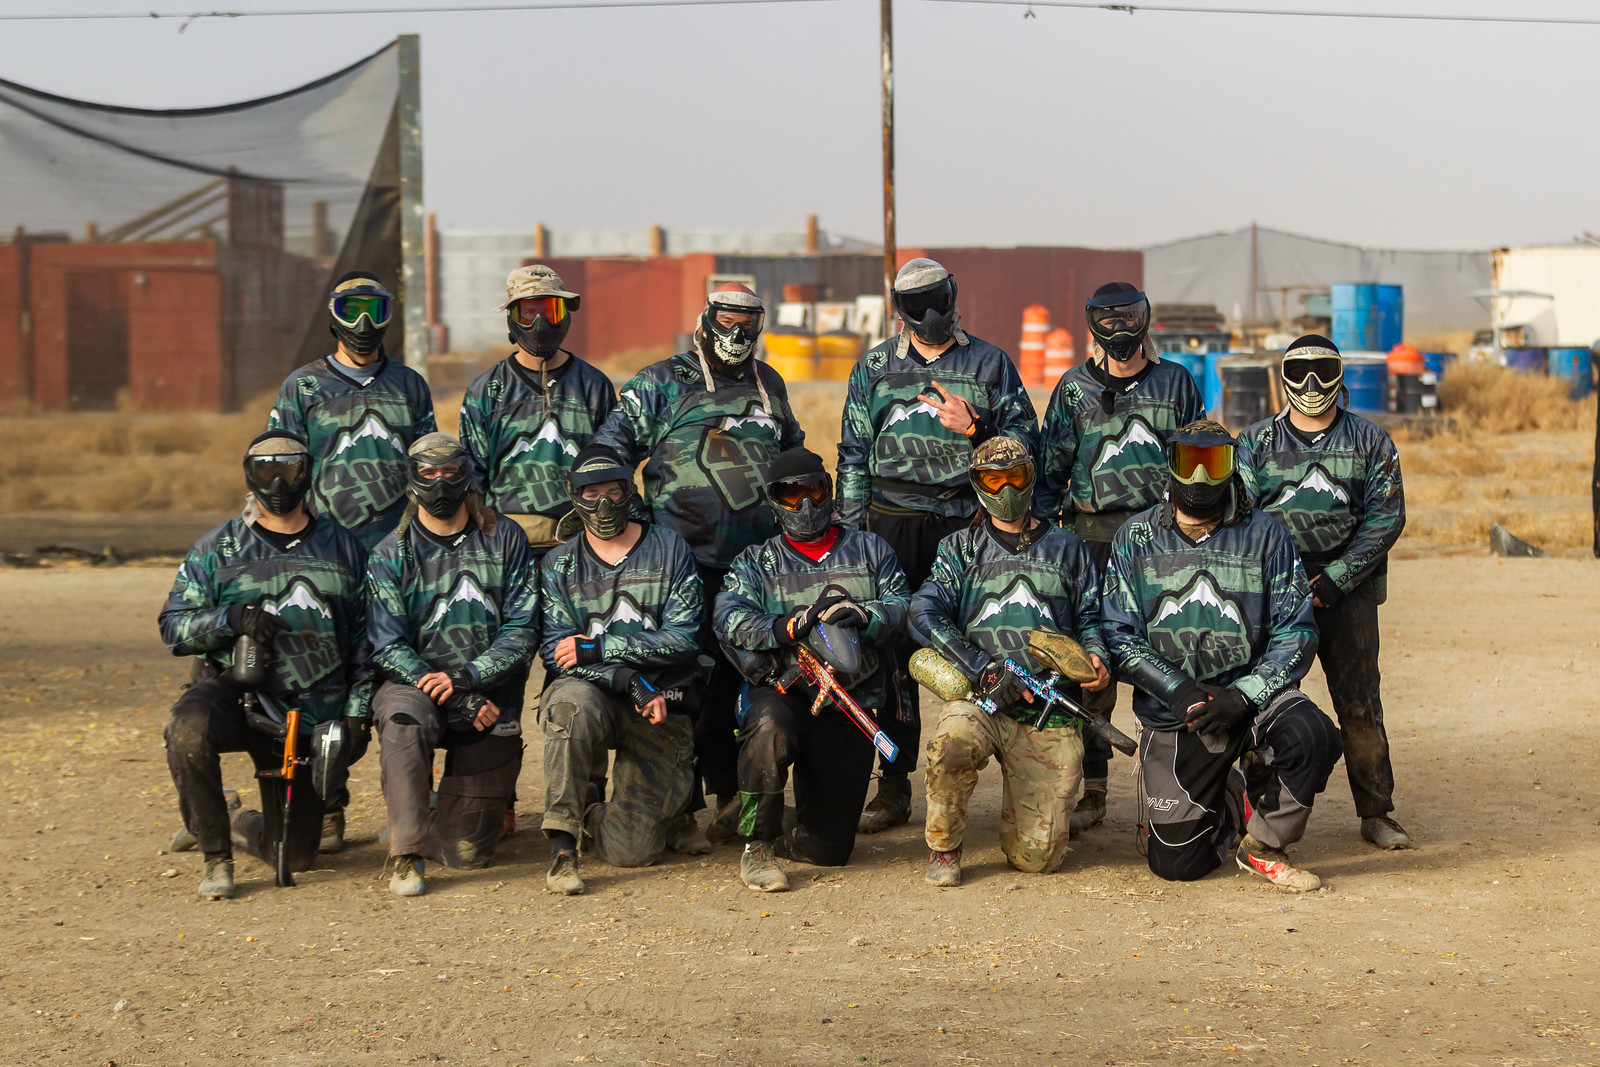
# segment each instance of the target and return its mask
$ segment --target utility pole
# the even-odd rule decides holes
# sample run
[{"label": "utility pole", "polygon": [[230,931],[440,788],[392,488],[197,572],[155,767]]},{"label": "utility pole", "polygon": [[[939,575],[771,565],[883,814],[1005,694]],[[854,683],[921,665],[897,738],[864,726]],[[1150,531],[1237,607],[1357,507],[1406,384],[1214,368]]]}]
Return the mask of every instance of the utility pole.
[{"label": "utility pole", "polygon": [[891,322],[894,312],[892,295],[896,264],[896,235],[894,157],[894,117],[892,0],[880,0],[883,167],[884,287],[884,337],[892,335]]}]

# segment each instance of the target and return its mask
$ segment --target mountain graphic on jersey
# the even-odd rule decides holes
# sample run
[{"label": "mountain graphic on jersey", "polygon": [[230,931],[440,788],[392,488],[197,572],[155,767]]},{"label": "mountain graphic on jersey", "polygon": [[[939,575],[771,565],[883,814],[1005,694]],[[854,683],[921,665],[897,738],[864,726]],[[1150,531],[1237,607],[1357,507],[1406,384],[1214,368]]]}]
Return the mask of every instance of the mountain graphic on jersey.
[{"label": "mountain graphic on jersey", "polygon": [[463,615],[475,619],[482,618],[485,613],[498,620],[498,609],[471,574],[463,573],[446,596],[437,600],[427,614],[426,629],[448,624],[452,619]]},{"label": "mountain graphic on jersey", "polygon": [[555,464],[562,455],[572,458],[576,458],[578,447],[563,436],[557,423],[553,420],[546,420],[535,434],[524,434],[520,436],[507,455],[507,460],[515,460],[527,455],[534,463]]},{"label": "mountain graphic on jersey", "polygon": [[278,616],[295,628],[294,617],[299,612],[319,615],[323,620],[331,620],[333,615],[312,584],[306,578],[295,578],[283,595],[275,599],[266,599],[262,605],[263,609]]},{"label": "mountain graphic on jersey", "polygon": [[1303,510],[1311,508],[1325,508],[1335,501],[1348,506],[1349,497],[1345,490],[1335,483],[1320,465],[1312,465],[1299,483],[1285,483],[1267,509],[1274,511],[1289,508],[1291,499],[1297,501],[1295,506]]},{"label": "mountain graphic on jersey", "polygon": [[1203,681],[1249,663],[1251,656],[1249,633],[1239,602],[1223,592],[1210,572],[1201,570],[1180,593],[1161,596],[1148,626],[1150,643],[1162,658],[1178,666],[1197,680]]},{"label": "mountain graphic on jersey", "polygon": [[1357,521],[1351,505],[1350,494],[1319,464],[1313,464],[1297,482],[1286,482],[1265,509],[1289,527],[1298,548],[1303,552],[1326,553],[1337,549],[1346,542]]},{"label": "mountain graphic on jersey", "polygon": [[937,423],[938,417],[936,409],[924,399],[913,402],[896,402],[891,405],[880,432],[889,432],[898,424],[911,421],[914,417],[923,416]]},{"label": "mountain graphic on jersey", "polygon": [[1163,444],[1159,436],[1144,419],[1134,415],[1117,435],[1101,440],[1090,468],[1095,511],[1130,510],[1146,507],[1159,500],[1168,477]]},{"label": "mountain graphic on jersey", "polygon": [[720,430],[726,433],[732,433],[744,427],[749,426],[768,431],[776,436],[779,431],[777,422],[763,410],[757,409],[742,416],[725,416]]},{"label": "mountain graphic on jersey", "polygon": [[280,617],[290,629],[275,640],[271,668],[278,692],[290,696],[309,691],[340,666],[335,636],[329,625],[333,620],[333,613],[313,584],[305,577],[295,577],[279,597],[263,600],[263,609]]},{"label": "mountain graphic on jersey", "polygon": [[456,581],[448,594],[435,600],[426,612],[417,649],[423,660],[431,664],[461,659],[461,650],[488,647],[499,627],[500,611],[471,573],[463,573]]},{"label": "mountain graphic on jersey", "polygon": [[1008,627],[1022,629],[1032,629],[1051,618],[1051,610],[1024,576],[1018,576],[1002,595],[985,597],[969,625],[975,627],[987,625],[991,628]]},{"label": "mountain graphic on jersey", "polygon": [[1143,419],[1134,416],[1120,434],[1115,437],[1103,440],[1091,468],[1097,470],[1123,455],[1131,448],[1141,445],[1148,446],[1161,453],[1164,447],[1160,439]]},{"label": "mountain graphic on jersey", "polygon": [[643,611],[632,598],[622,593],[607,615],[594,614],[589,617],[583,627],[583,636],[591,638],[603,635],[623,637],[642,631],[653,631],[657,629],[656,621]]},{"label": "mountain graphic on jersey", "polygon": [[365,440],[377,445],[384,446],[403,457],[405,453],[405,447],[399,436],[387,425],[379,415],[372,413],[353,431],[346,430],[340,433],[333,448],[329,454],[329,458],[339,458],[348,450],[358,447]]},{"label": "mountain graphic on jersey", "polygon": [[356,428],[341,430],[325,456],[317,465],[314,504],[319,514],[326,514],[348,529],[355,530],[373,521],[393,508],[401,498],[406,482],[405,457],[406,441],[377,412],[369,412]]}]

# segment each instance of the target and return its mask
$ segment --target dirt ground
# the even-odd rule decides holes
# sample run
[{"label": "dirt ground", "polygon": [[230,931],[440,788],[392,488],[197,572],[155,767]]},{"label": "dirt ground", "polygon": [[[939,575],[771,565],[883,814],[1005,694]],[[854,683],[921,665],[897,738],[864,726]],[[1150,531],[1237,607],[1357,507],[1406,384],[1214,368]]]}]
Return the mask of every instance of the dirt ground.
[{"label": "dirt ground", "polygon": [[[21,1064],[382,1063],[539,1064],[994,1063],[1599,1064],[1600,785],[1594,766],[1600,565],[1576,559],[1499,560],[1476,556],[1395,561],[1384,615],[1387,700],[1401,818],[1421,842],[1417,851],[1381,854],[1363,844],[1339,770],[1296,856],[1326,879],[1326,891],[1297,898],[1227,869],[1189,886],[1156,882],[1133,851],[1130,763],[1114,765],[1110,819],[1079,841],[1060,874],[1024,877],[1006,867],[997,848],[998,771],[987,771],[976,798],[965,886],[941,893],[922,884],[921,788],[912,826],[860,842],[850,868],[792,868],[793,893],[761,897],[740,887],[734,847],[637,871],[587,864],[588,895],[561,900],[544,893],[538,747],[523,769],[521,828],[492,870],[431,873],[429,896],[404,901],[387,894],[375,756],[356,768],[350,850],[280,891],[263,865],[241,856],[237,900],[198,902],[198,857],[162,853],[178,822],[160,732],[186,667],[161,649],[153,621],[171,566],[0,570],[0,848],[6,909],[0,929],[0,1061]],[[228,758],[229,782],[250,787],[245,757]],[[1326,700],[1317,670],[1306,691]]]}]

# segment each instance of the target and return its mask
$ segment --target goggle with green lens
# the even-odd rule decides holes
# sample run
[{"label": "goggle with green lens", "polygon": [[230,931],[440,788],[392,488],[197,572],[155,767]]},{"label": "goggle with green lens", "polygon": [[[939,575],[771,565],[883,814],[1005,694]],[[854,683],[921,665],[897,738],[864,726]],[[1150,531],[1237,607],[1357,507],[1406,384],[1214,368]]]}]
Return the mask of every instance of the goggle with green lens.
[{"label": "goggle with green lens", "polygon": [[384,294],[339,294],[330,299],[329,308],[334,319],[347,328],[355,329],[364,315],[374,327],[383,327],[388,323],[392,312],[392,298]]}]

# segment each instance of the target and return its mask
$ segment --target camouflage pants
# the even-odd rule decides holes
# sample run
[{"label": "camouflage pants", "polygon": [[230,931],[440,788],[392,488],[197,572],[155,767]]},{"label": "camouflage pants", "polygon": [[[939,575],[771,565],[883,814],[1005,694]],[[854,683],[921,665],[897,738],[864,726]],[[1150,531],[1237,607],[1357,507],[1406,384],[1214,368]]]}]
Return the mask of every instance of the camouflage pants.
[{"label": "camouflage pants", "polygon": [[[684,809],[692,789],[694,773],[693,724],[686,716],[674,715],[654,726],[625,700],[588,681],[566,676],[549,683],[540,701],[540,721],[544,734],[544,760],[547,800],[542,829],[563,831],[588,840],[585,851],[616,867],[639,867],[657,862],[666,848],[667,823]],[[612,798],[607,802],[590,797],[590,782],[597,757],[602,761],[607,749],[616,749]]]},{"label": "camouflage pants", "polygon": [[1069,816],[1083,792],[1083,743],[1075,726],[1039,730],[1004,715],[989,715],[965,700],[946,703],[926,750],[927,814],[925,836],[930,850],[950,851],[962,846],[966,829],[967,807],[979,774],[993,756],[1000,762],[1003,779],[1000,844],[1010,865],[1026,873],[1054,872],[1060,865],[1068,847]]}]

